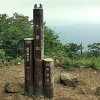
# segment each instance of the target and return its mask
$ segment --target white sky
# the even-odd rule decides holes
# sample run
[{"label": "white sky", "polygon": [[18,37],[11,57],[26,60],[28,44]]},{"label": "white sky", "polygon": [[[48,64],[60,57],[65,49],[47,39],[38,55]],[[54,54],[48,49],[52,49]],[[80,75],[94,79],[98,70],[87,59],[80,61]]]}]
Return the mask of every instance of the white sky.
[{"label": "white sky", "polygon": [[6,13],[7,15],[11,17],[12,16],[14,12],[18,12],[19,14],[23,14],[25,16],[29,16],[30,19],[33,19],[33,13],[34,5],[37,4],[38,4],[39,7],[40,2],[43,6],[44,14],[44,21],[49,21],[47,22],[53,21],[50,19],[56,19],[56,21],[55,22],[60,20],[61,21],[65,20],[81,22],[86,22],[99,23],[100,25],[100,0],[0,0],[0,15],[2,12],[2,14]]}]

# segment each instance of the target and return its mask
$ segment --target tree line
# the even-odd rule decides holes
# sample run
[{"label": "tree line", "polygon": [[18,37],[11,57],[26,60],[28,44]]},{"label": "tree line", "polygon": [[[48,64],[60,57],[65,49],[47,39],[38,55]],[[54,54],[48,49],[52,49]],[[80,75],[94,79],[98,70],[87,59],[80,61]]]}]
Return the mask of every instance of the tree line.
[{"label": "tree line", "polygon": [[[15,13],[14,12],[12,17],[10,17],[6,14],[0,14],[0,59],[4,59],[9,61],[12,60],[16,59],[18,57],[24,58],[24,38],[33,38],[34,35],[33,30],[33,23],[34,25],[33,19],[31,20],[29,20],[29,17],[21,14]],[[67,43],[64,45],[60,42],[59,37],[59,33],[55,33],[55,31],[51,29],[47,26],[46,27],[46,22],[44,22],[44,53],[44,57],[51,57],[55,56],[62,57],[68,57],[72,59],[77,56],[77,57],[81,57],[81,55],[76,53],[79,51],[83,48],[81,44],[80,45],[73,43]],[[88,51],[83,53],[83,55],[87,57],[91,57],[91,55],[96,57],[100,56],[100,43],[92,43],[94,44],[90,44],[86,47],[88,47]]]}]

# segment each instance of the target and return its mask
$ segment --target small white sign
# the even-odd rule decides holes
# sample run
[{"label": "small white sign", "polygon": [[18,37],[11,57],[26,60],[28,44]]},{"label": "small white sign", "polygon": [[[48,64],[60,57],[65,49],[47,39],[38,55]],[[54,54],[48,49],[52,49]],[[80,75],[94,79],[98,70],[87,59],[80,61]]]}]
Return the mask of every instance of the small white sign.
[{"label": "small white sign", "polygon": [[25,41],[25,43],[31,43],[31,41]]},{"label": "small white sign", "polygon": [[47,64],[46,62],[46,66],[50,66],[50,65],[49,61]]},{"label": "small white sign", "polygon": [[37,45],[36,50],[40,50],[40,46],[39,48]]},{"label": "small white sign", "polygon": [[36,39],[39,39],[39,36],[36,36]]},{"label": "small white sign", "polygon": [[27,46],[27,52],[29,52],[29,48]]},{"label": "small white sign", "polygon": [[47,81],[48,82],[50,82],[48,78]]},{"label": "small white sign", "polygon": [[26,54],[29,55],[29,52]]},{"label": "small white sign", "polygon": [[36,26],[36,29],[40,28],[39,27],[38,23]]},{"label": "small white sign", "polygon": [[48,72],[49,70],[49,68],[45,68],[47,69]]},{"label": "small white sign", "polygon": [[29,61],[29,56],[27,56],[27,61]]},{"label": "small white sign", "polygon": [[46,75],[49,76],[49,74]]}]

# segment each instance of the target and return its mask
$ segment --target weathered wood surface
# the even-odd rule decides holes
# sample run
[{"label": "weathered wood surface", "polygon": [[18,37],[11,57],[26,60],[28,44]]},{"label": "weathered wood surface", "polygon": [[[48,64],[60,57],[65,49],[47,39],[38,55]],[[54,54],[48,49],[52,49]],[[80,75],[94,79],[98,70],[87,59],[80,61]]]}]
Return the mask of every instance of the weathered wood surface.
[{"label": "weathered wood surface", "polygon": [[44,96],[48,98],[52,98],[54,95],[54,63],[53,59],[49,58],[45,58],[47,59],[44,59],[43,63],[44,62],[43,66],[44,66],[43,70],[44,68]]}]

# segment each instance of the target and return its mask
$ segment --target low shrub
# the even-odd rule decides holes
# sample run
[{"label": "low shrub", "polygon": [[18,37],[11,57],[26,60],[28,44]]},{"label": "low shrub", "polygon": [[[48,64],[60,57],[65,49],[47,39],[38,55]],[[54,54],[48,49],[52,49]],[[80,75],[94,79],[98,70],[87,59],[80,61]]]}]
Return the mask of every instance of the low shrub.
[{"label": "low shrub", "polygon": [[17,63],[22,61],[22,57],[20,56],[21,57],[17,57],[14,61],[15,64],[19,64]]},{"label": "low shrub", "polygon": [[6,60],[5,59],[5,51],[1,49],[0,50],[0,59]]},{"label": "low shrub", "polygon": [[72,64],[70,60],[67,58],[69,57],[65,58],[65,62],[64,60],[63,65],[62,67],[68,70],[72,70],[73,68],[72,69]]},{"label": "low shrub", "polygon": [[87,67],[91,67],[95,69],[100,69],[100,57],[95,58],[94,56],[87,58],[83,59],[85,58],[81,59],[76,60],[78,59],[76,59],[72,60],[74,67],[80,67],[80,65],[86,66]]}]

